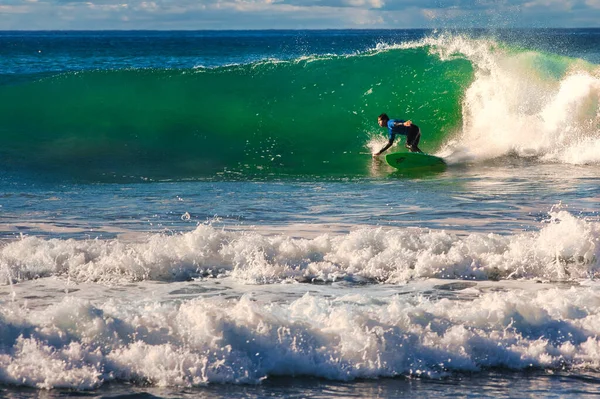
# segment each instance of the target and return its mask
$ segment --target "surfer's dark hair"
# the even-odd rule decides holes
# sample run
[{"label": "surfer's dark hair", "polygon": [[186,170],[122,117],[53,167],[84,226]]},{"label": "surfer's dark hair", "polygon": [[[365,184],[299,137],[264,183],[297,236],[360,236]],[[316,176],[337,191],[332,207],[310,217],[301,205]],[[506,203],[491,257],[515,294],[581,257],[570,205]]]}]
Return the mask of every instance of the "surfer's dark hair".
[{"label": "surfer's dark hair", "polygon": [[382,113],[382,114],[378,116],[378,119],[384,120],[388,120],[390,119],[386,113]]}]

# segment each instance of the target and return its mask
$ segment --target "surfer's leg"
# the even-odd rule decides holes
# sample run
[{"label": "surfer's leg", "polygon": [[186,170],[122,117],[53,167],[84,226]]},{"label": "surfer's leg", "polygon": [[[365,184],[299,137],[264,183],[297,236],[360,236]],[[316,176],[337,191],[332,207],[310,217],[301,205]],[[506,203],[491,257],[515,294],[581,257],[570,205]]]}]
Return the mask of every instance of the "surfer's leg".
[{"label": "surfer's leg", "polygon": [[413,152],[417,152],[421,153],[423,152],[418,146],[418,144],[420,140],[421,135],[420,130],[419,131],[415,139],[416,140],[413,140],[411,147],[412,147],[411,151]]},{"label": "surfer's leg", "polygon": [[423,152],[419,149],[418,144],[420,140],[421,135],[420,130],[418,126],[414,124],[410,126],[407,136],[406,147],[412,152],[417,152],[421,153]]}]

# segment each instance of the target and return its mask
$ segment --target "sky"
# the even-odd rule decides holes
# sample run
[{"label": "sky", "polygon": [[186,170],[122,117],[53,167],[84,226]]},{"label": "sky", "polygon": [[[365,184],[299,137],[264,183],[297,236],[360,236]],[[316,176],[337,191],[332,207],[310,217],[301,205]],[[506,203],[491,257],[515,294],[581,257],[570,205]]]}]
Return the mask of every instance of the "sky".
[{"label": "sky", "polygon": [[134,30],[139,29],[162,30],[250,29],[385,29],[475,27],[534,27],[538,28],[553,27],[566,28],[589,27],[600,27],[600,0],[0,0],[0,30]]}]

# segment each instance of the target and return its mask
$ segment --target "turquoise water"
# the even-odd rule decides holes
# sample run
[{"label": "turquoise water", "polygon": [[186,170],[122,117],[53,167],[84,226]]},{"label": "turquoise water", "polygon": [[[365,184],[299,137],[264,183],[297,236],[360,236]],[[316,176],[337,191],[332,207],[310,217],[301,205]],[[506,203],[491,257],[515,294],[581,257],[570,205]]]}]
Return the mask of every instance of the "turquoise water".
[{"label": "turquoise water", "polygon": [[[363,175],[370,160],[362,155],[368,135],[373,129],[373,116],[379,109],[392,109],[401,100],[408,109],[419,107],[419,114],[429,116],[420,124],[431,133],[423,143],[432,149],[439,147],[443,130],[457,127],[460,116],[460,97],[471,77],[471,68],[465,60],[441,62],[428,55],[426,47],[413,50],[376,52],[350,56],[319,56],[282,62],[260,61],[248,64],[209,68],[70,71],[20,84],[1,87],[2,115],[6,127],[3,163],[4,167],[51,171],[64,176],[106,181],[117,180],[123,176],[151,179],[209,178],[235,173],[243,179],[267,175]],[[420,95],[409,95],[410,85],[421,85]],[[402,92],[399,99],[394,90]]]},{"label": "turquoise water", "polygon": [[[600,215],[600,131],[599,30],[480,32],[378,31],[160,32],[0,32],[0,47],[8,49],[0,61],[0,138],[0,392],[12,398],[81,396],[200,397],[398,397],[407,396],[440,397],[592,396],[598,388]],[[380,112],[415,121],[422,129],[421,149],[444,158],[449,168],[440,172],[402,173],[369,154],[386,144],[386,132],[375,124]]]}]

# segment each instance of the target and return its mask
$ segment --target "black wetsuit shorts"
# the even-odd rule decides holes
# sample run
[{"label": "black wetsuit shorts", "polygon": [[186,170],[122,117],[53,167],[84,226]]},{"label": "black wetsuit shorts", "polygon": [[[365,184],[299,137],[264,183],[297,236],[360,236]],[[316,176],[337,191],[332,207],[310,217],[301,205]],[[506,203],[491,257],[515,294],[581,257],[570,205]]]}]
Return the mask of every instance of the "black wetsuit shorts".
[{"label": "black wetsuit shorts", "polygon": [[408,127],[406,142],[407,145],[413,147],[418,147],[418,146],[421,136],[420,130],[418,126],[414,124],[412,124],[412,125]]}]

